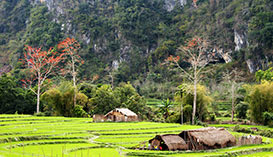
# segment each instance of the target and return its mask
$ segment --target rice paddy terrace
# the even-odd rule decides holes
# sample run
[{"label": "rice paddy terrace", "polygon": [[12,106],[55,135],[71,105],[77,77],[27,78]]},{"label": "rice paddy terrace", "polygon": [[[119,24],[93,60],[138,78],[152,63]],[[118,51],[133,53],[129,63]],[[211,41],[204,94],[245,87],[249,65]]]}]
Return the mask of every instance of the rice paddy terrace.
[{"label": "rice paddy terrace", "polygon": [[173,152],[169,151],[158,151],[138,150],[134,149],[137,148],[141,142],[149,140],[157,134],[174,133],[178,133],[182,130],[199,128],[202,126],[194,126],[165,123],[139,122],[137,123],[92,123],[91,118],[75,118],[53,117],[38,117],[27,115],[0,115],[0,156],[7,157],[14,157],[20,156],[29,157],[37,156],[46,157],[72,157],[76,156],[83,157],[91,156],[95,157],[99,156],[101,157],[105,156],[109,157],[128,156],[221,156],[225,155],[260,156],[273,156],[271,152],[273,149],[273,139],[269,138],[263,138],[263,142],[267,142],[265,144],[236,147],[215,150],[194,152],[188,151],[177,151]]}]

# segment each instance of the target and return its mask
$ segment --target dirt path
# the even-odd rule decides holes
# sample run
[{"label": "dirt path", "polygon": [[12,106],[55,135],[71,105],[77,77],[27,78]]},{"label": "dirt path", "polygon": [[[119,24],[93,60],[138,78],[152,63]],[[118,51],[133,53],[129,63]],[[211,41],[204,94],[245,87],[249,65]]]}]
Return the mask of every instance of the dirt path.
[{"label": "dirt path", "polygon": [[91,143],[98,143],[95,141],[94,140],[100,137],[98,136],[94,136],[90,138],[89,141]]}]

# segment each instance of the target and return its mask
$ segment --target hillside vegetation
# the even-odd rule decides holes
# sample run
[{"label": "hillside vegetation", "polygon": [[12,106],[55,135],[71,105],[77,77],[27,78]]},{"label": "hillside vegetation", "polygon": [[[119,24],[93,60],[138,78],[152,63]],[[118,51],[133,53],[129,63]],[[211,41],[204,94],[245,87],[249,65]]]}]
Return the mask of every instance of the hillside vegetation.
[{"label": "hillside vegetation", "polygon": [[175,55],[177,47],[183,44],[188,39],[194,36],[198,35],[208,39],[215,48],[217,53],[216,62],[223,63],[232,61],[233,65],[239,67],[245,71],[254,72],[258,69],[266,68],[272,59],[272,52],[273,16],[272,11],[273,2],[269,0],[234,0],[230,1],[222,0],[201,0],[197,1],[197,7],[194,6],[191,0],[178,1],[168,0],[141,0],[135,1],[131,0],[89,1],[57,1],[45,0],[41,1],[35,0],[17,0],[13,1],[0,1],[0,66],[3,68],[9,65],[15,70],[18,59],[22,57],[23,51],[23,46],[27,44],[34,47],[42,47],[45,49],[56,46],[58,42],[67,37],[73,37],[80,41],[82,47],[80,55],[87,60],[80,70],[80,79],[92,80],[92,76],[99,75],[98,82],[109,82],[107,67],[114,71],[115,83],[139,80],[141,82],[145,81],[149,78],[156,82],[166,82],[165,78],[175,79],[168,71],[165,67],[160,66],[163,61],[170,55]]}]

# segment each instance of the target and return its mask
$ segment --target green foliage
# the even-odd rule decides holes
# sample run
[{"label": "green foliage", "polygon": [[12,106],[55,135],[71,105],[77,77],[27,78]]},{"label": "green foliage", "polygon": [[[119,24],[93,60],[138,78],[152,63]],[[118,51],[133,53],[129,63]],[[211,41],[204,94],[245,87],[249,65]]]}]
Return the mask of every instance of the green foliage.
[{"label": "green foliage", "polygon": [[130,40],[136,45],[150,45],[156,43],[156,40],[158,35],[156,27],[157,26],[160,19],[160,16],[167,12],[163,10],[162,3],[157,1],[150,1],[140,0],[136,1],[128,0],[124,0],[119,3],[115,10],[116,13],[114,18],[115,22],[124,34],[126,38]]},{"label": "green foliage", "polygon": [[240,125],[236,125],[233,130],[233,131],[238,132],[248,133],[252,133],[255,131],[253,131],[249,128],[240,127]]},{"label": "green foliage", "polygon": [[258,70],[255,74],[256,80],[260,82],[262,80],[273,81],[273,68],[272,67],[264,71],[262,70]]},{"label": "green foliage", "polygon": [[73,109],[73,113],[74,117],[86,117],[87,115],[88,114],[84,111],[82,106],[78,105],[76,105]]},{"label": "green foliage", "polygon": [[258,131],[255,131],[248,127],[241,127],[240,125],[236,125],[233,129],[233,131],[238,132],[247,133],[259,135],[271,138],[273,137],[273,130],[271,129],[258,129]]},{"label": "green foliage", "polygon": [[262,12],[258,13],[250,20],[249,27],[249,32],[250,40],[253,40],[258,43],[264,45],[265,48],[273,48],[273,44],[272,46],[273,40],[272,38],[273,34],[273,15],[272,11],[268,11],[270,12]]},{"label": "green foliage", "polygon": [[53,14],[49,12],[47,7],[45,6],[37,6],[31,10],[30,21],[30,22],[26,29],[26,37],[25,35],[26,44],[36,47],[42,46],[46,48],[53,47],[60,41],[62,37],[60,24],[53,22],[53,18],[54,18]]},{"label": "green foliage", "polygon": [[26,26],[26,21],[29,15],[30,11],[30,2],[27,0],[22,0],[18,1],[4,1],[0,2],[0,7],[2,2],[3,10],[0,16],[0,33],[12,32],[15,33],[19,31]]},{"label": "green foliage", "polygon": [[82,93],[77,93],[76,100],[77,98],[76,102],[78,106],[76,109],[73,103],[74,97],[74,88],[71,82],[63,81],[65,82],[61,82],[61,83],[58,87],[52,88],[45,92],[41,97],[41,99],[44,104],[44,111],[51,113],[51,115],[58,115],[70,117],[73,116],[87,115],[86,114],[82,114],[82,109],[84,109],[88,112],[90,110],[90,106],[88,104],[88,97]]},{"label": "green foliage", "polygon": [[153,74],[148,74],[147,79],[145,82],[139,85],[138,84],[139,89],[139,93],[147,98],[156,99],[161,100],[155,104],[160,104],[162,99],[165,99],[172,98],[175,91],[176,90],[173,82],[167,82],[159,81],[163,79],[163,77],[159,74],[151,73]]},{"label": "green foliage", "polygon": [[166,119],[169,117],[170,113],[170,111],[169,111],[172,106],[173,106],[173,102],[169,100],[171,99],[168,98],[167,99],[162,101],[160,106],[160,110],[164,116],[165,120]]},{"label": "green foliage", "polygon": [[192,105],[187,104],[187,106],[186,104],[183,108],[183,118],[185,122],[191,122],[192,112]]},{"label": "green foliage", "polygon": [[127,83],[121,83],[119,86],[114,89],[113,93],[117,99],[118,103],[123,105],[123,107],[126,107],[127,105],[128,98],[132,97],[133,95],[137,95],[137,93],[134,87],[129,83],[125,84]]},{"label": "green foliage", "polygon": [[163,44],[160,45],[154,52],[151,57],[152,57],[152,60],[150,64],[153,63],[157,63],[158,59],[160,61],[164,61],[165,59],[171,55],[174,55],[177,48],[177,46],[175,42],[171,40],[166,40],[168,41],[164,41]]},{"label": "green foliage", "polygon": [[214,113],[210,113],[212,114],[209,114],[209,121],[216,121],[216,115]]},{"label": "green foliage", "polygon": [[96,114],[105,114],[110,111],[116,108],[127,108],[131,110],[137,114],[141,117],[146,117],[148,112],[144,98],[142,97],[137,93],[135,88],[129,83],[121,83],[120,85],[113,90],[112,89],[110,85],[102,85],[101,87],[97,88],[95,93],[93,97],[90,100],[90,106],[91,104],[93,110],[92,112]]},{"label": "green foliage", "polygon": [[[197,88],[197,100],[196,105],[197,103],[196,110],[196,117],[200,120],[202,121],[205,120],[208,113],[207,108],[207,106],[211,105],[212,99],[209,95],[208,97],[207,89],[204,87],[206,86],[198,85]],[[180,91],[175,98],[176,102],[179,104],[187,104],[192,106],[193,104],[193,85],[183,84],[178,87],[180,90]],[[186,117],[186,118],[188,121],[190,117]]]},{"label": "green foliage", "polygon": [[18,83],[14,77],[6,76],[8,75],[4,75],[0,77],[0,101],[1,99],[0,108],[0,112],[1,114],[6,113],[12,114],[16,112],[19,113],[32,114],[35,109],[35,95],[29,90],[25,90],[18,86]]},{"label": "green foliage", "polygon": [[263,81],[262,82],[262,83],[257,85],[253,85],[249,92],[248,97],[247,95],[247,100],[250,106],[251,116],[252,120],[253,120],[258,123],[265,123],[263,116],[263,113],[266,112],[273,112],[273,82]]},{"label": "green foliage", "polygon": [[[107,83],[105,67],[110,67],[114,60],[119,61],[119,66],[114,76],[115,86],[122,82],[131,81],[136,89],[136,92],[129,87],[122,87],[114,89],[103,89],[94,85],[86,84],[79,86],[79,90],[89,98],[88,102],[85,96],[79,95],[78,105],[82,106],[86,112],[99,113],[104,113],[116,107],[128,107],[136,112],[143,113],[145,101],[142,97],[161,99],[173,98],[174,87],[182,80],[162,64],[168,55],[176,55],[177,46],[184,43],[190,37],[196,35],[204,36],[211,39],[212,44],[219,48],[223,48],[224,52],[234,49],[234,30],[241,34],[248,35],[250,44],[249,48],[242,49],[237,53],[231,53],[235,61],[228,64],[241,66],[247,58],[259,60],[268,57],[269,61],[272,60],[271,54],[272,44],[272,0],[253,0],[211,1],[199,0],[197,9],[193,9],[190,2],[183,8],[177,5],[173,11],[168,12],[164,7],[164,1],[150,0],[152,1],[139,0],[135,1],[131,0],[113,1],[76,2],[67,0],[63,3],[56,1],[50,9],[43,3],[31,4],[30,0],[8,1],[0,1],[0,64],[15,63],[20,56],[24,44],[40,47],[54,46],[60,41],[64,34],[75,37],[80,41],[82,48],[80,55],[86,59],[86,63],[79,70],[80,80],[90,81],[95,74],[99,74],[100,78],[96,83]],[[54,114],[55,106],[59,111],[63,108],[71,109],[70,100],[72,91],[61,91],[57,89],[48,92],[57,97],[48,98],[48,102],[45,101],[45,110]],[[25,99],[30,105],[34,101],[31,92],[23,90]],[[10,114],[15,110],[26,112],[23,106],[33,106],[25,104],[21,106],[19,101],[17,109],[10,109]],[[269,74],[257,72],[259,79],[271,79]],[[220,110],[228,110],[230,105],[217,103]],[[218,68],[215,75],[215,80],[221,79],[220,73],[224,68]],[[23,73],[18,67],[15,71],[17,79]],[[59,97],[66,97],[64,104],[52,103],[62,101]],[[191,97],[187,96],[186,105],[191,105],[190,101]],[[21,95],[17,97],[23,99]],[[206,101],[202,99],[197,101]],[[90,106],[89,99],[92,105]]]},{"label": "green foliage", "polygon": [[113,91],[110,85],[103,85],[97,89],[94,96],[90,100],[90,105],[92,106],[93,110],[92,114],[93,113],[98,114],[105,114],[115,108],[116,108],[117,104],[117,102],[116,98],[113,93]]},{"label": "green foliage", "polygon": [[87,83],[80,83],[79,86],[79,91],[84,94],[89,98],[93,97],[96,91],[97,87],[96,85]]},{"label": "green foliage", "polygon": [[[134,1],[130,0],[114,1],[75,2],[70,0],[64,2],[56,1],[53,6],[50,2],[31,2],[28,0],[21,0],[17,1],[0,1],[0,48],[1,56],[4,55],[0,60],[0,64],[8,62],[14,65],[20,56],[23,44],[29,44],[38,47],[47,47],[54,46],[62,39],[64,35],[75,37],[81,43],[82,49],[80,55],[85,58],[87,62],[83,65],[79,71],[79,76],[83,79],[90,80],[92,75],[97,74],[101,77],[97,82],[106,83],[105,78],[107,74],[104,69],[115,61],[120,61],[119,68],[115,80],[115,85],[124,82],[138,80],[144,82],[147,77],[148,73],[153,73],[158,77],[153,81],[157,82],[167,82],[164,78],[169,78],[169,82],[175,82],[177,77],[161,64],[168,55],[176,55],[176,50],[177,46],[182,44],[189,38],[196,35],[203,36],[211,39],[213,45],[219,48],[223,48],[224,52],[234,49],[234,29],[241,35],[248,33],[250,43],[250,47],[254,47],[253,50],[249,48],[242,49],[239,53],[232,53],[232,57],[243,61],[236,64],[241,65],[247,58],[254,59],[267,56],[271,59],[270,55],[272,30],[272,1],[268,0],[259,1],[259,0],[217,1],[198,0],[198,9],[192,9],[192,3],[189,3],[183,7],[176,5],[172,11],[168,12],[165,6],[165,1],[152,0],[150,1],[142,0]],[[164,99],[168,97],[164,95]]]},{"label": "green foliage", "polygon": [[271,112],[263,112],[263,120],[265,125],[273,126],[273,113]]},{"label": "green foliage", "polygon": [[235,113],[236,111],[236,116],[237,118],[246,119],[247,117],[247,111],[249,107],[249,104],[245,102],[241,102],[236,106]]}]

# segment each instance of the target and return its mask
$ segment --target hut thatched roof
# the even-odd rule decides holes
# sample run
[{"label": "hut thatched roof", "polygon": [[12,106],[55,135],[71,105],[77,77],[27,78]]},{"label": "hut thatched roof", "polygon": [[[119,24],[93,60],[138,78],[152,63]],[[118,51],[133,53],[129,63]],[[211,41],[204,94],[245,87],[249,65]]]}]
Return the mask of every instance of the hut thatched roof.
[{"label": "hut thatched roof", "polygon": [[188,130],[182,131],[179,135],[182,137],[187,133],[193,137],[195,137],[196,138],[198,142],[205,144],[209,146],[213,146],[217,144],[222,146],[223,145],[229,142],[233,143],[237,142],[236,141],[235,137],[228,132],[228,131],[223,128],[218,128],[210,127],[208,128],[204,128],[192,130]]},{"label": "hut thatched roof", "polygon": [[118,112],[119,112],[126,116],[137,116],[137,114],[130,110],[126,108],[117,108],[109,112],[104,116],[106,116],[110,114],[115,111]]},{"label": "hut thatched roof", "polygon": [[[179,135],[175,134],[166,134],[164,135],[157,135],[154,139],[158,139],[163,141],[167,146],[169,150],[178,150],[187,149],[187,147],[186,143]],[[151,144],[151,142],[153,139],[149,141]]]}]

